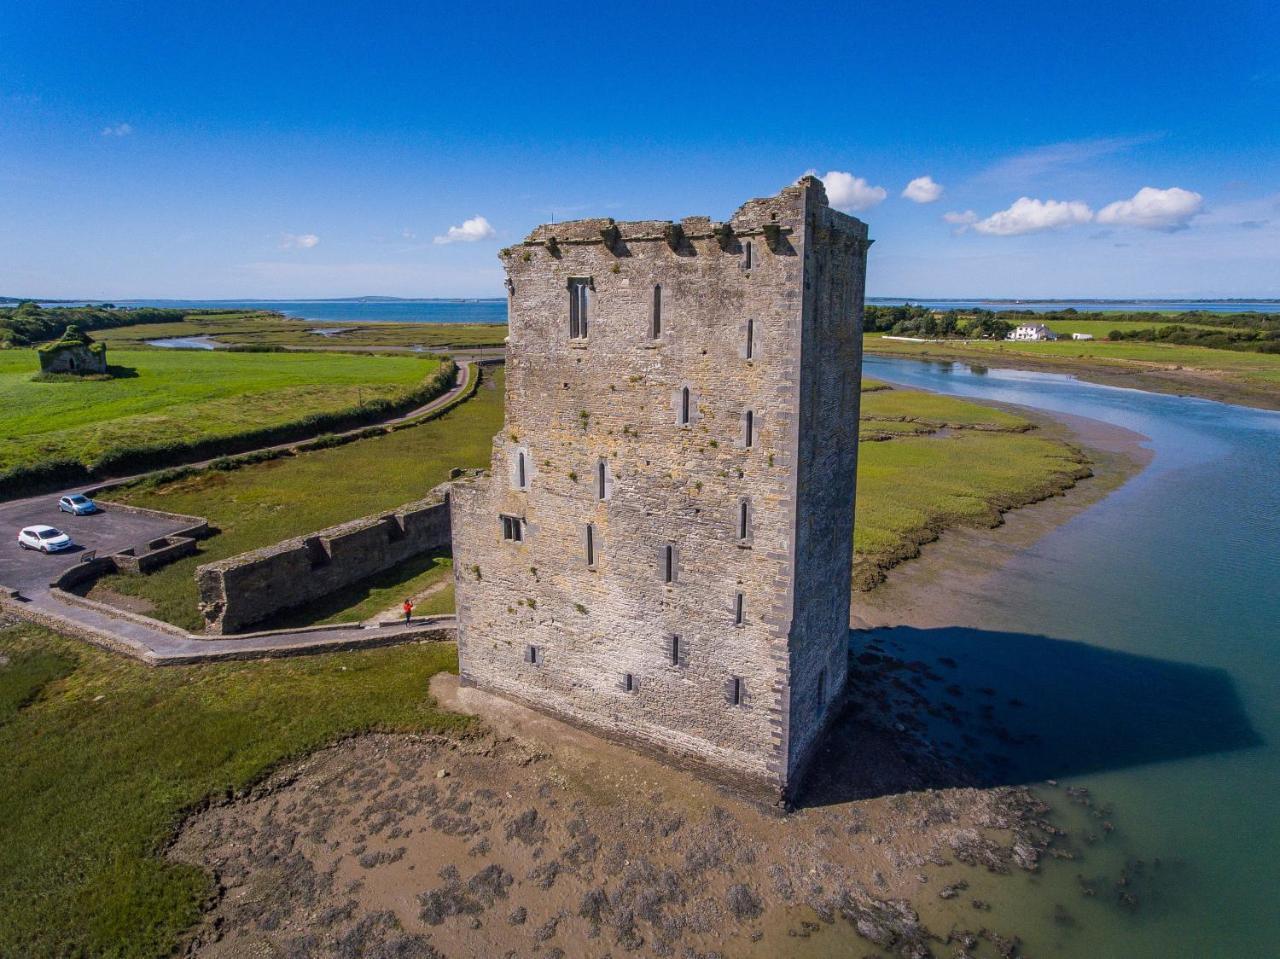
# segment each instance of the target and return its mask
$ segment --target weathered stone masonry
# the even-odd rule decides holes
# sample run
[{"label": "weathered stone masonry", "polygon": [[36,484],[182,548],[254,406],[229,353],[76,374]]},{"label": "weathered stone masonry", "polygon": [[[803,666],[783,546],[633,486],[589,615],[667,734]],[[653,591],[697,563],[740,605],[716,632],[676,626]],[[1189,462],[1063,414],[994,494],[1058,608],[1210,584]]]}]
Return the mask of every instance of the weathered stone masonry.
[{"label": "weathered stone masonry", "polygon": [[505,426],[494,442],[491,474],[455,484],[451,497],[461,678],[726,775],[741,786],[776,800],[790,797],[845,681],[867,229],[860,221],[830,209],[820,182],[808,176],[774,197],[749,201],[725,224],[700,216],[672,222],[589,220],[538,227],[522,245],[503,252],[510,294]]}]

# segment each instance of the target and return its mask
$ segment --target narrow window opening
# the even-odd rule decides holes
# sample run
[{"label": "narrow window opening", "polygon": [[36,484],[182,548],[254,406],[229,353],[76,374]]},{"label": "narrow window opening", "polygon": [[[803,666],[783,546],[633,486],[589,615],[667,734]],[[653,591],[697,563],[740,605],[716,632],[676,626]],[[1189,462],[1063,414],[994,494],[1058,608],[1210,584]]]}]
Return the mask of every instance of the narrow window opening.
[{"label": "narrow window opening", "polygon": [[688,425],[690,421],[691,401],[691,392],[689,387],[683,387],[681,393],[681,400],[679,420],[679,425],[683,426]]},{"label": "narrow window opening", "polygon": [[607,468],[605,460],[601,459],[597,465],[597,491],[599,500],[605,500],[607,489]]},{"label": "narrow window opening", "polygon": [[743,700],[744,686],[743,681],[741,677],[733,676],[730,681],[728,692],[728,700],[730,705],[737,706],[741,705]]},{"label": "narrow window opening", "polygon": [[750,360],[754,358],[754,319],[748,319],[746,329],[745,352],[745,358]]},{"label": "narrow window opening", "polygon": [[740,501],[739,506],[737,534],[739,539],[744,541],[750,538],[750,515],[749,502],[745,499]]},{"label": "narrow window opening", "polygon": [[817,697],[819,708],[825,706],[826,702],[826,670],[824,669],[819,672],[817,679]]},{"label": "narrow window opening", "polygon": [[577,279],[569,281],[569,335],[571,339],[586,339],[588,328],[589,281],[585,279]]},{"label": "narrow window opening", "polygon": [[624,690],[628,693],[632,693],[635,692],[636,687],[634,675],[628,672],[624,674],[623,685]]},{"label": "narrow window opening", "polygon": [[753,410],[746,410],[744,417],[744,447],[749,449],[754,446],[755,433],[754,414]]},{"label": "narrow window opening", "polygon": [[681,665],[680,659],[681,653],[681,637],[673,634],[670,638],[669,652],[671,665],[677,667]]},{"label": "narrow window opening", "polygon": [[516,542],[522,542],[523,537],[522,522],[521,518],[507,515],[501,516],[503,538],[504,540]]},{"label": "narrow window opening", "polygon": [[662,332],[662,288],[660,284],[654,286],[653,297],[651,327],[650,334],[652,339],[656,339],[660,337]]},{"label": "narrow window opening", "polygon": [[745,623],[745,598],[742,592],[735,593],[734,608],[734,620],[735,626],[743,626]]},{"label": "narrow window opening", "polygon": [[526,454],[522,451],[518,451],[517,456],[517,487],[522,490],[528,487],[527,469]]},{"label": "narrow window opening", "polygon": [[662,573],[664,583],[669,584],[674,583],[675,579],[675,549],[673,545],[669,544],[663,547],[662,556]]},{"label": "narrow window opening", "polygon": [[540,665],[542,662],[542,651],[538,646],[532,645],[528,645],[526,651],[526,661],[533,665]]},{"label": "narrow window opening", "polygon": [[753,250],[752,241],[746,240],[743,246],[743,268],[749,271],[752,267],[752,260]]},{"label": "narrow window opening", "polygon": [[596,552],[595,529],[594,524],[587,524],[585,534],[586,560],[588,566],[593,568],[596,564]]}]

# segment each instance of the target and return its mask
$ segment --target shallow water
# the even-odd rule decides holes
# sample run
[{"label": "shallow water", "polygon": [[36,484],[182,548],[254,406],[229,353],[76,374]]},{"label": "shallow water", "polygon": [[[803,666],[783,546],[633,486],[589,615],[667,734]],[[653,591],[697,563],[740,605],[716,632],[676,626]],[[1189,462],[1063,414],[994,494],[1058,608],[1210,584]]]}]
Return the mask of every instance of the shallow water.
[{"label": "shallow water", "polygon": [[213,350],[218,348],[218,344],[208,337],[197,336],[195,337],[184,337],[164,338],[148,340],[148,345],[166,348],[185,349]]},{"label": "shallow water", "polygon": [[[1149,467],[1117,491],[1049,534],[1006,567],[978,606],[958,610],[952,629],[889,629],[869,633],[922,659],[944,655],[983,665],[985,681],[1026,701],[1004,711],[1012,728],[1034,731],[1038,739],[1006,750],[1008,763],[992,781],[1029,782],[1048,778],[1087,787],[1098,802],[1113,805],[1117,831],[1100,837],[1079,862],[1048,863],[1042,875],[988,883],[982,894],[996,905],[992,920],[1022,934],[1030,955],[1064,957],[1272,956],[1280,954],[1280,820],[1274,808],[1280,769],[1280,413],[1091,384],[1060,375],[867,357],[867,376],[953,395],[1000,401],[1094,418],[1142,433],[1155,455]],[[1092,897],[1083,897],[1080,876],[1101,878]],[[1132,891],[1137,906],[1116,907],[1120,890]],[[1046,789],[1045,797],[1066,808],[1062,790]],[[1125,867],[1142,876],[1116,887]]]}]

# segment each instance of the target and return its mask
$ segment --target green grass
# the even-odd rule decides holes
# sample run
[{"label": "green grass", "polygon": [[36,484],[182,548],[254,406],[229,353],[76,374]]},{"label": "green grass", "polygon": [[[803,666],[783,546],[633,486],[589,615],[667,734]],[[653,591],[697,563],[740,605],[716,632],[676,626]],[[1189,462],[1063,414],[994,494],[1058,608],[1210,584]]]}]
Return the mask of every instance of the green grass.
[{"label": "green grass", "polygon": [[[212,878],[194,867],[166,862],[160,853],[187,809],[248,787],[278,765],[347,735],[376,730],[458,734],[470,724],[464,717],[439,711],[425,691],[432,675],[457,668],[452,644],[430,644],[249,663],[152,668],[28,626],[0,628],[0,651],[11,663],[0,667],[0,690],[26,686],[25,705],[0,727],[0,956],[157,957],[173,953],[184,931],[198,920],[202,901],[212,892]],[[26,663],[58,663],[37,681]],[[6,674],[24,667],[25,679],[13,680]]]},{"label": "green grass", "polygon": [[956,428],[1021,431],[1030,428],[1030,423],[1022,417],[991,407],[933,393],[886,388],[881,383],[877,389],[870,391],[864,390],[861,400],[861,420],[886,425],[895,421],[914,423],[933,429]]},{"label": "green grass", "polygon": [[219,353],[195,351],[110,350],[110,365],[132,370],[134,374],[105,381],[42,383],[32,381],[36,361],[31,350],[0,351],[0,471],[55,459],[72,458],[88,465],[117,448],[231,436],[256,428],[288,424],[313,413],[346,410],[377,399],[400,398],[411,391],[439,366],[437,359],[319,354]]},{"label": "green grass", "polygon": [[103,578],[103,587],[150,601],[156,617],[195,632],[203,628],[194,576],[196,566],[398,506],[421,497],[447,478],[452,467],[488,467],[493,436],[502,429],[503,373],[487,374],[474,397],[426,424],[336,447],[282,458],[230,471],[207,471],[177,481],[114,491],[100,499],[207,517],[220,532],[201,543],[199,552],[148,575],[122,574]]},{"label": "green grass", "polygon": [[1000,523],[1000,512],[1059,493],[1090,472],[1082,454],[1067,444],[1029,432],[1001,432],[962,430],[932,435],[910,436],[860,445],[855,533],[854,581],[863,590],[881,581],[890,567],[919,553],[919,546],[936,538],[946,528],[958,526],[991,526]]},{"label": "green grass", "polygon": [[257,625],[256,629],[283,629],[325,624],[361,622],[392,610],[397,619],[400,614],[400,606],[406,597],[416,597],[426,589],[432,592],[419,599],[415,598],[414,616],[450,614],[454,611],[453,567],[451,554],[447,551],[437,551],[411,558],[378,574],[339,590],[302,608],[283,612]]},{"label": "green grass", "polygon": [[[441,350],[462,347],[502,347],[507,334],[506,324],[394,323],[351,323],[286,319],[274,313],[193,316],[182,322],[138,325],[94,332],[95,338],[110,345],[141,345],[147,340],[176,337],[207,336],[224,345],[250,345],[308,349],[335,348],[364,350],[382,348]],[[316,329],[343,330],[337,336],[322,336],[308,331]]]}]

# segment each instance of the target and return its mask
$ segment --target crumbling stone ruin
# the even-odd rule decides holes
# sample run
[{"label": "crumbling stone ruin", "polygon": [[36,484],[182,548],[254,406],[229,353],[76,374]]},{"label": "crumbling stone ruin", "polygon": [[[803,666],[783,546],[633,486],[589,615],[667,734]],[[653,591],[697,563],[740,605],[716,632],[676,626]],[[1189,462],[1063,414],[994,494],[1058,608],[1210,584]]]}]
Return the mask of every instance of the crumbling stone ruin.
[{"label": "crumbling stone ruin", "polygon": [[748,201],[724,224],[699,216],[676,222],[597,219],[539,226],[521,245],[502,251],[510,296],[505,425],[494,441],[490,474],[457,482],[451,495],[461,681],[520,700],[689,765],[773,803],[789,800],[845,686],[867,226],[829,207],[821,181],[806,176],[774,197]]},{"label": "crumbling stone ruin", "polygon": [[36,350],[39,360],[42,374],[68,373],[82,376],[107,374],[106,345],[94,340],[75,325],[68,325],[60,339],[40,346]]}]

